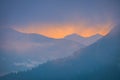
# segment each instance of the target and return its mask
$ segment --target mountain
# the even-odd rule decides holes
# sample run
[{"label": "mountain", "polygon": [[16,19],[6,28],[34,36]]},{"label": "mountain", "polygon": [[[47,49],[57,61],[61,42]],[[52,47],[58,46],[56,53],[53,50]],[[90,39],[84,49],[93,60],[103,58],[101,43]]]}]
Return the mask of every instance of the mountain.
[{"label": "mountain", "polygon": [[15,30],[11,28],[0,28],[0,36],[2,37],[1,40],[5,41],[9,40],[8,41],[18,40],[19,41],[30,41],[39,42],[37,41],[42,42],[45,41],[43,42],[48,41],[53,41],[54,39],[53,38],[49,38],[42,35],[32,33],[30,34],[22,33]]},{"label": "mountain", "polygon": [[7,75],[0,78],[0,80],[12,80],[16,79],[23,80],[59,80],[120,80],[120,45],[119,40],[120,42],[120,27],[118,26],[110,32],[111,33],[101,39],[95,43],[85,48],[81,51],[80,50],[76,52],[75,52],[73,56],[67,58],[59,59],[47,62],[43,64],[38,66],[39,67],[34,68],[31,70],[16,73],[12,73]]},{"label": "mountain", "polygon": [[[42,35],[36,34],[27,34],[16,31],[10,28],[1,28],[0,31],[0,37],[1,35],[0,44],[0,65],[3,65],[0,68],[0,75],[6,73],[15,71],[19,71],[23,70],[30,69],[49,60],[51,60],[59,58],[66,57],[72,55],[73,52],[81,48],[85,47],[85,46],[79,43],[73,41],[62,39],[55,39],[46,37]],[[3,67],[6,66],[8,67]]]},{"label": "mountain", "polygon": [[73,40],[77,42],[81,42],[81,41],[85,40],[85,38],[80,36],[81,35],[79,35],[75,33],[73,34],[71,34],[64,37],[66,39]]},{"label": "mountain", "polygon": [[72,35],[65,36],[64,39],[75,41],[87,46],[91,45],[92,44],[104,36],[101,35],[99,34],[94,35],[90,37],[81,37],[80,35],[76,34],[70,34]]}]

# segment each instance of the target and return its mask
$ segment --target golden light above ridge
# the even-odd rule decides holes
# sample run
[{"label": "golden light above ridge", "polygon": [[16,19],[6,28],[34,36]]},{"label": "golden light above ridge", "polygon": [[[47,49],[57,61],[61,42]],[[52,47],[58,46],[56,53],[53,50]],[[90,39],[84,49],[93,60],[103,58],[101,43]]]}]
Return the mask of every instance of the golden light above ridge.
[{"label": "golden light above ridge", "polygon": [[62,38],[66,36],[67,35],[74,33],[79,34],[81,36],[85,37],[89,37],[96,34],[106,35],[110,31],[112,27],[111,24],[113,23],[109,22],[104,24],[89,25],[84,23],[74,24],[67,23],[65,24],[43,24],[29,25],[25,27],[14,27],[14,29],[20,32],[25,33],[35,33],[43,35],[48,37],[55,38]]}]

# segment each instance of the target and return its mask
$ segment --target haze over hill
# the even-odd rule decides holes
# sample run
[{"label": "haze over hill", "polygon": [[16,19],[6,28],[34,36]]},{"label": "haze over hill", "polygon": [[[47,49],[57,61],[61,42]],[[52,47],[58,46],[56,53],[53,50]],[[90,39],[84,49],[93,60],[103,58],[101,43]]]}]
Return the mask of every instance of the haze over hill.
[{"label": "haze over hill", "polygon": [[36,80],[34,79],[49,80],[85,80],[120,80],[120,65],[119,67],[120,61],[120,42],[119,44],[120,38],[120,25],[118,25],[106,36],[101,39],[95,43],[85,48],[81,51],[77,51],[77,52],[73,54],[75,55],[67,58],[61,59],[60,59],[48,62],[35,68],[34,69],[23,72],[19,72],[15,74],[16,73],[5,75],[7,76],[1,77],[1,80],[11,80],[15,79],[26,80]]},{"label": "haze over hill", "polygon": [[115,26],[113,25],[120,24],[120,0],[0,0],[0,80],[120,80],[120,25]]},{"label": "haze over hill", "polygon": [[[46,62],[47,60],[51,60],[60,58],[65,57],[72,55],[73,52],[86,46],[77,42],[72,41],[63,39],[55,39],[46,37],[42,35],[36,34],[27,34],[18,32],[10,28],[1,28],[0,31],[0,35],[2,38],[0,40],[0,65],[2,65],[0,69],[0,74],[9,73],[7,72],[16,71],[30,69],[38,65],[39,64]],[[4,38],[3,36],[4,34]],[[4,67],[5,66],[7,67]]]}]

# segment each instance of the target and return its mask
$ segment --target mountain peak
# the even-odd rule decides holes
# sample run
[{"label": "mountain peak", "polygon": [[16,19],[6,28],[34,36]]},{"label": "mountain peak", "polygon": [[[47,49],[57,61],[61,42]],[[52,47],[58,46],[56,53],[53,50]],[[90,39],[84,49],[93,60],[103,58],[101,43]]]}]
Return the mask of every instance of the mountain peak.
[{"label": "mountain peak", "polygon": [[72,34],[68,35],[63,38],[85,38],[75,33]]},{"label": "mountain peak", "polygon": [[98,33],[94,35],[92,36],[102,36],[102,35]]},{"label": "mountain peak", "polygon": [[96,33],[98,34],[93,35],[87,38],[97,37],[101,37],[99,38],[103,37],[103,35]]},{"label": "mountain peak", "polygon": [[75,33],[73,34],[71,34],[63,38],[66,38],[64,39],[75,41],[88,46],[88,45],[92,44],[101,38],[102,38],[102,35],[98,34],[96,34],[92,36],[85,38],[87,37],[82,37],[79,35]]}]

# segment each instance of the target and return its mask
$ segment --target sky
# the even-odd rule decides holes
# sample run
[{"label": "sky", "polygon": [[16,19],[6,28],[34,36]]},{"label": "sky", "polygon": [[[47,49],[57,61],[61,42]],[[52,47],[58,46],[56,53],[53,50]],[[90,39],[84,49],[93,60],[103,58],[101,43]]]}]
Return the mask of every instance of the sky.
[{"label": "sky", "polygon": [[48,37],[57,38],[62,38],[67,35],[75,33],[79,34],[80,36],[87,37],[97,34],[106,35],[111,30],[113,25],[117,23],[119,23],[119,15],[120,11],[118,11],[119,9],[119,0],[0,0],[0,18],[1,24],[0,22],[0,27],[10,27],[20,32],[27,33],[35,33],[44,35]]}]

